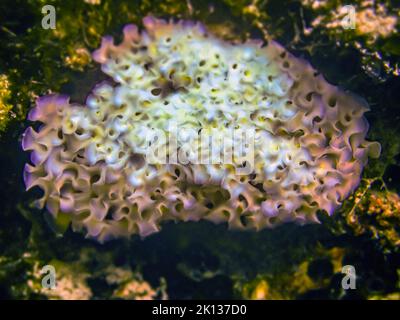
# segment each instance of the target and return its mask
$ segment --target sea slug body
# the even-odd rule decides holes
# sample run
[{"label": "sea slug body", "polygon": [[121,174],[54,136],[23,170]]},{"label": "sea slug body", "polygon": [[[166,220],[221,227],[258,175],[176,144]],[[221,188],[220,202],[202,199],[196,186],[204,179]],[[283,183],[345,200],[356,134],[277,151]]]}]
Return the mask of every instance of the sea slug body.
[{"label": "sea slug body", "polygon": [[[300,223],[317,222],[316,214],[319,209],[331,214],[357,186],[369,156],[379,156],[379,143],[365,141],[368,125],[363,115],[368,109],[366,103],[359,98],[327,83],[306,61],[295,57],[271,39],[266,45],[258,41],[235,44],[223,41],[208,33],[202,24],[187,21],[169,22],[146,16],[142,32],[134,25],[125,26],[123,42],[116,46],[111,37],[104,37],[100,48],[93,53],[93,59],[101,64],[102,71],[114,80],[99,83],[88,96],[85,105],[72,104],[64,95],[51,95],[39,98],[28,119],[43,123],[38,131],[28,127],[23,138],[23,149],[31,151],[31,163],[25,166],[24,177],[27,190],[38,185],[44,193],[37,205],[47,208],[56,221],[60,215],[68,218],[74,230],[85,230],[88,237],[103,241],[113,238],[138,234],[144,237],[159,230],[164,221],[197,221],[203,218],[217,223],[227,222],[230,227],[257,230],[290,221]],[[225,140],[233,129],[251,130],[255,131],[252,172],[238,175],[244,160],[235,155],[233,163],[152,163],[146,157],[147,137],[155,128],[173,138],[179,149],[185,149],[189,157],[199,153],[200,132],[218,132]],[[181,129],[176,131],[171,130],[171,122],[177,123]],[[223,155],[225,151],[221,147],[216,153]]]}]

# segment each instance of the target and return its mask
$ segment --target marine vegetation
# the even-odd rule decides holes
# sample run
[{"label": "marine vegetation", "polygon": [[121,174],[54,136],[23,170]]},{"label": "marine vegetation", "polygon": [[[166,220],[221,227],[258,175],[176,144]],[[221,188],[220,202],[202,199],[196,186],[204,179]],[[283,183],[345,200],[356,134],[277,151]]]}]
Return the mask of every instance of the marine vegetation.
[{"label": "marine vegetation", "polygon": [[[0,299],[400,299],[399,195],[400,191],[400,44],[399,39],[400,11],[398,1],[378,0],[286,0],[184,0],[76,0],[4,0],[0,2],[0,43]],[[232,164],[193,163],[204,148],[195,148],[201,136],[217,132],[221,137],[244,129],[257,133],[259,138],[251,158],[231,157]],[[182,147],[187,162],[149,162],[142,145],[155,132]],[[42,27],[44,5],[53,5],[56,13],[55,29]],[[54,289],[42,286],[44,266],[54,267],[57,281]],[[356,277],[356,289],[342,287],[345,266],[353,267]],[[174,118],[179,129],[166,126]],[[169,151],[159,140],[158,151]]]}]

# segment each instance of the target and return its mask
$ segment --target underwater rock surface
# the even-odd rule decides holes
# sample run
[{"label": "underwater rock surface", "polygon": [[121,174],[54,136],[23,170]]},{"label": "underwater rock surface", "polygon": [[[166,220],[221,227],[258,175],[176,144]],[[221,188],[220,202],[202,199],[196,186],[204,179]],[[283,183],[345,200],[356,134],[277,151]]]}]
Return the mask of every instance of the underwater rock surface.
[{"label": "underwater rock surface", "polygon": [[[93,59],[102,64],[102,70],[115,80],[98,84],[87,98],[85,106],[70,103],[68,97],[60,95],[42,96],[29,114],[29,120],[43,122],[38,131],[28,127],[23,138],[23,149],[31,151],[31,163],[25,166],[24,178],[27,189],[38,186],[45,192],[37,205],[46,207],[56,220],[61,217],[70,221],[74,230],[85,229],[88,237],[102,240],[135,234],[146,236],[159,230],[163,221],[197,221],[201,219],[228,223],[230,227],[257,230],[290,221],[302,224],[317,221],[316,212],[322,209],[330,215],[359,184],[362,170],[369,156],[377,157],[380,152],[379,144],[365,141],[368,125],[363,115],[369,108],[362,100],[331,85],[306,62],[293,56],[278,44],[270,39],[265,47],[259,40],[242,43],[228,43],[209,34],[202,24],[185,21],[175,23],[148,17],[144,20],[145,31],[139,32],[135,25],[125,26],[123,42],[115,46],[111,37],[104,38],[100,49],[94,52]],[[221,160],[226,152],[222,142],[234,140],[233,129],[255,133],[251,163],[234,149],[231,162],[203,163],[196,162],[205,150],[200,132],[219,137],[216,154]],[[145,139],[155,128],[170,139],[158,145],[171,160],[171,137],[177,150],[185,150],[188,162],[151,163],[146,156],[149,141]],[[252,167],[246,174],[240,174],[245,162]],[[178,131],[171,130],[171,121],[177,125]]]}]

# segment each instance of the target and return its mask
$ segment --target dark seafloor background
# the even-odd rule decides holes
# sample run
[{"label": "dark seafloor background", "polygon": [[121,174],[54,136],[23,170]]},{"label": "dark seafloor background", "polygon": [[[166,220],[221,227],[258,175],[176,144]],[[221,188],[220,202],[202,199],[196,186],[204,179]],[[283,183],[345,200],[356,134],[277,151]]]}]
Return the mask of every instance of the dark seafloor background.
[{"label": "dark seafloor background", "polygon": [[[400,77],[399,1],[318,1],[291,1],[273,0],[255,1],[235,0],[207,1],[140,1],[78,0],[74,1],[2,0],[0,4],[0,75],[7,77],[8,89],[0,95],[0,110],[10,105],[9,117],[0,123],[0,299],[41,299],[54,298],[103,299],[163,298],[178,299],[256,298],[267,299],[400,299],[400,212],[396,195],[400,190]],[[50,228],[43,212],[33,208],[32,202],[39,191],[25,192],[22,177],[23,166],[29,157],[20,148],[21,134],[28,125],[24,119],[36,96],[46,94],[50,90],[71,95],[73,100],[81,102],[94,84],[104,77],[86,53],[98,47],[102,35],[111,34],[118,38],[125,23],[141,23],[141,18],[148,14],[163,17],[183,18],[203,21],[214,33],[226,38],[262,38],[264,29],[293,53],[307,59],[332,83],[347,89],[367,99],[372,111],[366,114],[370,124],[369,138],[380,142],[383,148],[381,158],[370,162],[360,186],[361,205],[356,205],[351,197],[332,218],[321,216],[322,224],[302,227],[290,224],[256,233],[227,231],[226,226],[202,222],[163,225],[162,231],[145,239],[118,240],[102,245],[66,230],[62,237]],[[337,7],[352,3],[359,12],[369,8],[379,17],[396,16],[397,22],[389,34],[369,33],[332,27],[329,23],[335,20],[334,13]],[[41,289],[40,268],[47,264],[55,265],[60,288],[54,292]],[[57,30],[53,31],[41,29],[41,7],[46,4],[54,5],[57,12]],[[357,290],[341,289],[341,267],[348,264],[354,265],[357,273]],[[377,197],[382,200],[373,207],[386,203],[386,209],[368,210]],[[6,87],[4,77],[0,81],[0,92]]]}]

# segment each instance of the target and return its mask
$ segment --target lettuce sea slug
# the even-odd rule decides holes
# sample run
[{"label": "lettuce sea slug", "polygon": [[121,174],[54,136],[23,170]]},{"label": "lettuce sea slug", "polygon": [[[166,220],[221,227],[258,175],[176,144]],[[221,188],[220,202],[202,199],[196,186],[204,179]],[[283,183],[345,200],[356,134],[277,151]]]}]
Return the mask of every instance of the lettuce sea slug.
[{"label": "lettuce sea slug", "polygon": [[[233,228],[257,230],[290,221],[299,223],[318,222],[316,214],[319,209],[331,214],[357,186],[369,156],[378,157],[380,150],[379,143],[365,141],[368,124],[362,114],[369,109],[362,100],[327,83],[306,61],[296,58],[271,39],[266,45],[259,41],[233,44],[219,39],[208,33],[202,24],[185,21],[176,23],[145,17],[143,32],[133,25],[126,25],[122,43],[115,45],[111,37],[104,37],[100,48],[93,53],[93,58],[113,80],[98,84],[88,96],[85,105],[71,103],[66,95],[50,95],[39,98],[28,116],[30,121],[40,121],[43,125],[36,131],[29,126],[23,137],[23,149],[31,151],[31,164],[25,165],[24,178],[27,189],[37,186],[43,190],[43,196],[37,203],[48,210],[55,219],[67,219],[74,230],[85,230],[88,237],[103,241],[117,237],[138,234],[143,237],[158,231],[163,221],[197,221],[203,218],[217,223],[226,222]],[[204,133],[234,142],[231,133],[233,129],[254,133],[253,146],[245,149],[252,157],[244,158],[234,149],[231,161],[197,162],[195,157],[206,150],[199,136]],[[186,161],[149,162],[147,151],[152,143],[147,139],[156,130],[164,134],[157,144],[160,150],[166,152],[168,161],[174,158],[170,151],[171,144],[186,155]],[[227,151],[218,144],[214,155],[223,156]]]}]

